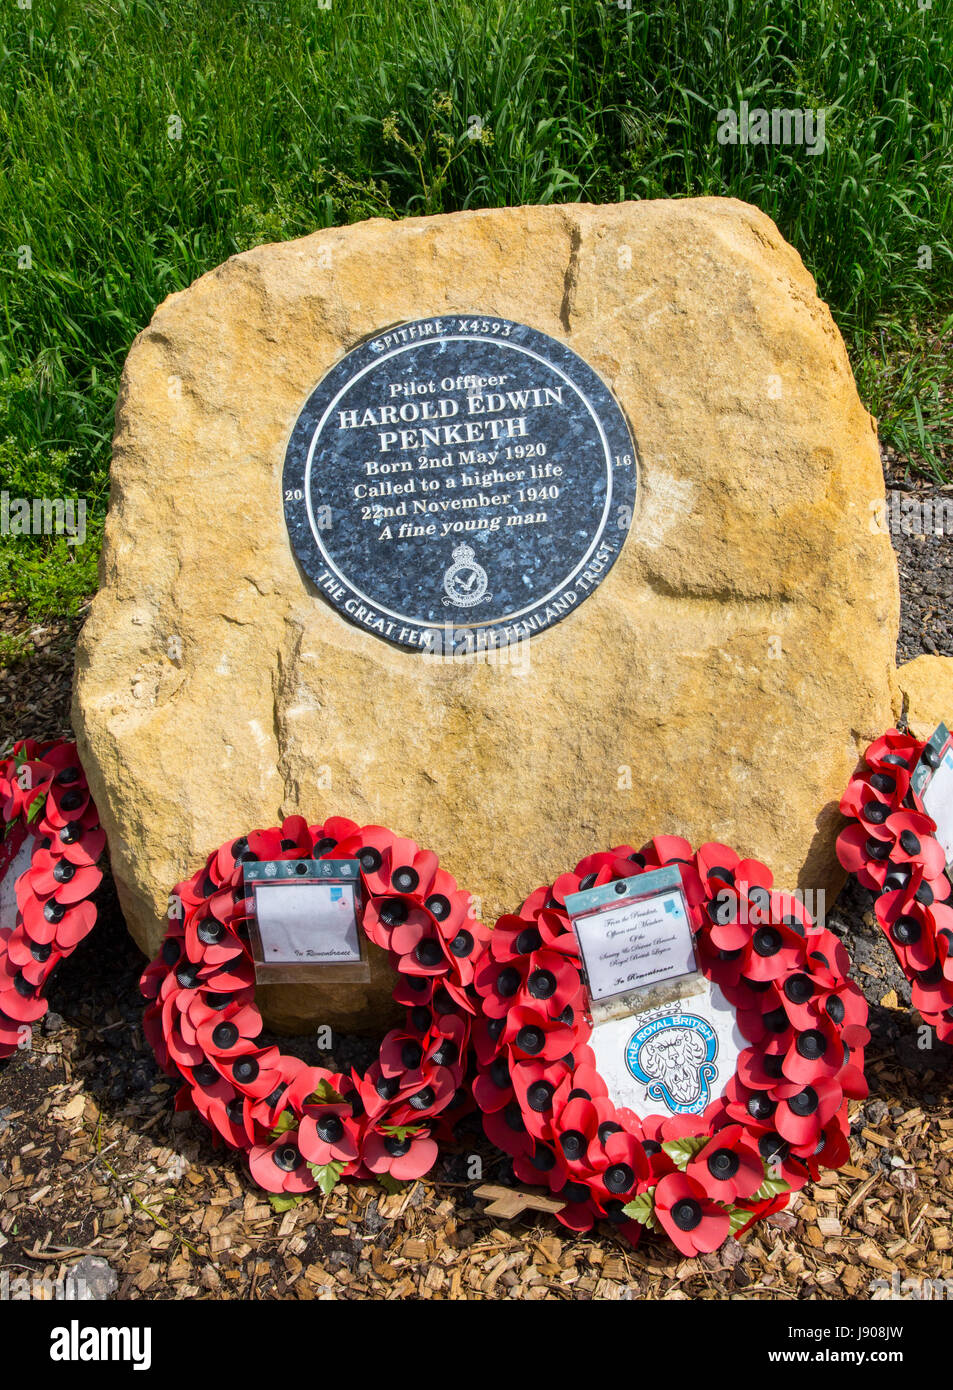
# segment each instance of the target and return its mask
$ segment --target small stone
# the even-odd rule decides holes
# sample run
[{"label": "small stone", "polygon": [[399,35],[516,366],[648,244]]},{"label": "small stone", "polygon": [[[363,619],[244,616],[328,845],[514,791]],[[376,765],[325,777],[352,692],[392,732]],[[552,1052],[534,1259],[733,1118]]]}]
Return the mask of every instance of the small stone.
[{"label": "small stone", "polygon": [[364,1230],[366,1234],[373,1235],[377,1234],[381,1229],[384,1223],[378,1209],[378,1200],[375,1198],[370,1202],[364,1215]]},{"label": "small stone", "polygon": [[128,1076],[128,1087],[131,1092],[136,1093],[149,1090],[153,1080],[153,1069],[145,1063],[137,1063],[130,1070]]},{"label": "small stone", "polygon": [[953,658],[939,655],[923,655],[902,665],[898,669],[898,683],[906,704],[907,721],[911,732],[920,740],[929,739],[940,722],[949,723],[953,708]]},{"label": "small stone", "polygon": [[879,1099],[873,1099],[866,1104],[866,1115],[868,1124],[875,1126],[879,1124],[887,1117],[889,1108],[883,1100]]},{"label": "small stone", "polygon": [[86,1255],[68,1270],[68,1279],[73,1282],[75,1299],[79,1301],[101,1301],[109,1299],[118,1287],[118,1276],[107,1261],[100,1257]]}]

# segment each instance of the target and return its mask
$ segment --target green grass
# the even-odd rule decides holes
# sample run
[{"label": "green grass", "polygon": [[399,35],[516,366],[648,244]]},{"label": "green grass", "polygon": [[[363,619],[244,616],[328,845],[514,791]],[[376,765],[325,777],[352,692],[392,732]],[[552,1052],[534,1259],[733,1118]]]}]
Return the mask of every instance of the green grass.
[{"label": "green grass", "polygon": [[[522,203],[731,193],[762,207],[803,255],[846,336],[865,401],[881,420],[882,435],[933,477],[953,475],[950,342],[953,277],[953,0],[920,11],[915,0],[696,0],[648,5],[546,0],[329,0],[175,0],[33,0],[29,10],[10,0],[0,10],[0,382],[0,483],[14,475],[31,495],[85,495],[99,517],[105,504],[112,413],[123,356],[158,302],[237,250],[359,218]],[[64,545],[0,541],[0,591],[27,602],[35,614],[72,608],[92,583],[92,565]],[[721,146],[715,113],[744,99],[752,106],[825,108],[828,149],[814,158],[797,146]],[[61,577],[40,581],[26,550]],[[468,120],[481,118],[484,138],[469,138]]]}]

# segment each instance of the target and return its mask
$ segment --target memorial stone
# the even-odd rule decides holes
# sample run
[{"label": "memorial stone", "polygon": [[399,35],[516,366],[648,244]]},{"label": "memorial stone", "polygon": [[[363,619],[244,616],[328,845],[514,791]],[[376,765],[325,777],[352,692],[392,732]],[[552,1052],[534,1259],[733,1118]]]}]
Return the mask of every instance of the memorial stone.
[{"label": "memorial stone", "polygon": [[[170,889],[223,841],[293,813],[383,824],[434,849],[447,869],[477,894],[488,922],[585,853],[663,833],[722,840],[771,864],[781,885],[834,892],[842,879],[833,851],[839,795],[862,749],[893,719],[899,587],[890,540],[871,520],[884,497],[875,426],[858,399],[842,339],[800,259],[764,214],[735,200],[691,200],[495,209],[345,226],[238,255],[164,302],[130,349],[119,397],[100,589],[79,642],[73,719],[82,757],[109,838],[113,871],[130,930],[150,955],[162,940]],[[394,979],[385,961],[371,959],[371,985],[319,992],[291,985],[261,987],[265,1017],[278,1027],[380,1027]]]}]

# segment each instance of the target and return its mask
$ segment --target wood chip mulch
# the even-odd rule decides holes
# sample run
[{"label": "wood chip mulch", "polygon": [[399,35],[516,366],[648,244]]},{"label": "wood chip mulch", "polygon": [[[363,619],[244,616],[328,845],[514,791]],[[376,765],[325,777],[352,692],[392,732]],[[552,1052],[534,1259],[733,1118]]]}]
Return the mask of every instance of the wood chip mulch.
[{"label": "wood chip mulch", "polygon": [[0,603],[0,639],[7,639],[0,653],[0,753],[16,739],[27,736],[40,739],[73,738],[69,717],[70,696],[76,640],[85,615],[85,609],[75,618],[31,621],[22,609]]},{"label": "wood chip mulch", "polygon": [[[849,1165],[797,1196],[790,1207],[712,1255],[686,1260],[653,1238],[632,1249],[608,1229],[581,1237],[562,1229],[551,1215],[528,1211],[506,1220],[486,1211],[507,1187],[444,1177],[415,1183],[389,1196],[374,1185],[346,1185],[277,1214],[231,1153],[216,1152],[195,1117],[174,1115],[172,1082],[158,1076],[136,1020],[109,1002],[109,968],[95,991],[68,1020],[54,1014],[30,1053],[8,1062],[0,1087],[0,1261],[10,1275],[63,1282],[86,1256],[101,1256],[114,1275],[114,1297],[155,1299],[724,1299],[862,1299],[885,1296],[903,1279],[953,1279],[953,1127],[945,1073],[926,1065],[913,1073],[875,1044],[868,1069],[873,1098],[855,1108]],[[55,1003],[65,1010],[82,997],[61,977]],[[128,969],[130,951],[111,941],[101,944]],[[909,1015],[897,1015],[900,1030],[914,1030]]]}]

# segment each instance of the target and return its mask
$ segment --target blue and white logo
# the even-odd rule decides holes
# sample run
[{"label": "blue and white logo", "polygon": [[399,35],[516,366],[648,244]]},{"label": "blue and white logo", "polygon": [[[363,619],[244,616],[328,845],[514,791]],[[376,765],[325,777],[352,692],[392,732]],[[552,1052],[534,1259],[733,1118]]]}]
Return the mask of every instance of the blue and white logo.
[{"label": "blue and white logo", "polygon": [[718,1038],[710,1024],[698,1015],[686,1013],[657,1017],[639,1028],[630,1038],[625,1051],[626,1066],[633,1077],[646,1084],[648,1097],[653,1101],[662,1103],[674,1114],[700,1114],[709,1103],[718,1069],[714,1064],[718,1049]]}]

